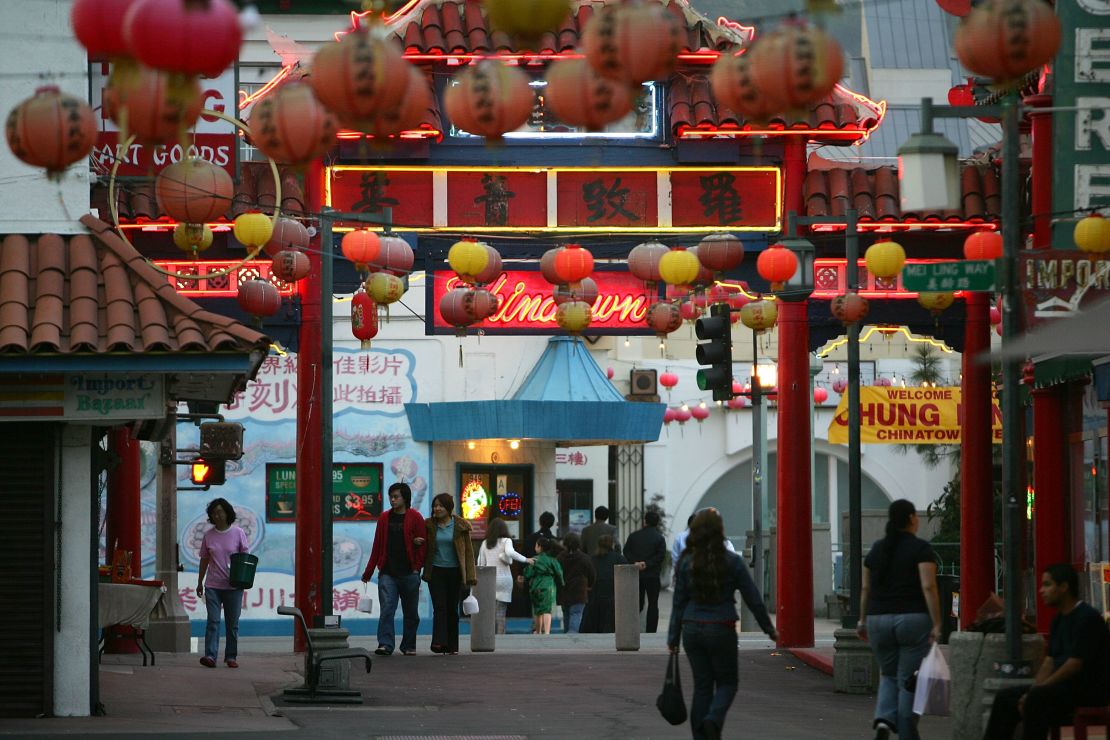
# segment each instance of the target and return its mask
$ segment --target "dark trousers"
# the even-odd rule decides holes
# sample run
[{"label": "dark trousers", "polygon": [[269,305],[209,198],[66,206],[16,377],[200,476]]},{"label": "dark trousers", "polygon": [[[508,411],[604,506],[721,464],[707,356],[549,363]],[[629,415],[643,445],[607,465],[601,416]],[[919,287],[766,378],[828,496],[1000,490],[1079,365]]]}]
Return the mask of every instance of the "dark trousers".
[{"label": "dark trousers", "polygon": [[725,717],[738,689],[738,677],[737,634],[734,624],[724,624],[684,622],[682,632],[682,640],[693,674],[694,686],[690,709],[690,723],[694,740],[704,740],[702,724],[707,718],[719,728],[723,727]]},{"label": "dark trousers", "polygon": [[[1019,723],[1023,726],[1021,738],[1025,740],[1046,740],[1051,728],[1067,724],[1073,717],[1077,701],[1074,685],[1068,682],[1041,687],[1011,687],[998,692],[994,699],[984,740],[1011,740]],[[1027,695],[1022,714],[1018,710],[1018,703],[1023,695]]]},{"label": "dark trousers", "polygon": [[646,625],[645,629],[647,633],[653,633],[657,631],[659,615],[658,602],[661,587],[659,575],[641,572],[639,576],[639,609],[643,612],[646,598],[647,604]]},{"label": "dark trousers", "polygon": [[433,652],[458,652],[459,644],[459,605],[462,580],[461,569],[457,567],[451,568],[433,567],[429,582],[429,588],[433,611],[433,628],[431,644]]}]

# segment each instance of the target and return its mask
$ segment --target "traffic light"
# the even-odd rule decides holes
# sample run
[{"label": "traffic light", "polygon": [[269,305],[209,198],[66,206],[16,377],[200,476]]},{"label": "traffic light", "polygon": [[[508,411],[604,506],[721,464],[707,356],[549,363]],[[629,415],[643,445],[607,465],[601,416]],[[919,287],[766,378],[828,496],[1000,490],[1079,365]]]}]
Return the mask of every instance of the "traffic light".
[{"label": "traffic light", "polygon": [[209,460],[198,458],[192,462],[191,469],[191,480],[194,485],[206,486],[215,485],[221,485],[225,483],[225,460],[221,459]]},{"label": "traffic light", "polygon": [[730,312],[728,304],[714,304],[710,309],[710,316],[704,316],[696,320],[695,332],[698,339],[709,340],[698,344],[695,353],[698,363],[707,367],[698,370],[696,377],[698,387],[702,390],[711,390],[715,401],[726,401],[732,399],[732,353]]}]

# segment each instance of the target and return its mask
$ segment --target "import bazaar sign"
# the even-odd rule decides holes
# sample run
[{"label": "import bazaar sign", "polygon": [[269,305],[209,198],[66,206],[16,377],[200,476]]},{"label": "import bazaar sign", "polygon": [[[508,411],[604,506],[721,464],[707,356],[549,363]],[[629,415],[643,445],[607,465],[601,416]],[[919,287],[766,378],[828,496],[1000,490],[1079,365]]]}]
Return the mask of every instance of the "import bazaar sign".
[{"label": "import bazaar sign", "polygon": [[1062,318],[1074,315],[1085,305],[1110,295],[1110,255],[1091,254],[1076,250],[1052,250],[1031,250],[1022,252],[1019,259],[1018,279],[1022,294],[1027,328],[1032,328],[1047,319]]},{"label": "import bazaar sign", "polygon": [[[560,331],[556,318],[557,307],[552,294],[554,286],[547,282],[539,271],[511,271],[503,273],[486,287],[499,298],[499,308],[493,315],[479,323],[471,324],[467,329],[491,334],[552,334]],[[645,291],[644,282],[624,271],[597,271],[590,276],[598,286],[599,294],[592,307],[592,319],[586,334],[642,334],[649,331],[644,323],[648,306],[657,299]],[[428,316],[432,316],[431,334],[453,334],[457,328],[445,320],[439,311],[440,301],[449,290],[465,285],[452,273],[438,273],[429,295]]]},{"label": "import bazaar sign", "polygon": [[390,207],[394,226],[410,231],[474,229],[491,232],[570,230],[601,233],[657,231],[694,232],[726,228],[732,231],[773,232],[781,229],[781,172],[774,167],[700,168],[667,169],[651,168],[462,168],[337,166],[328,168],[326,204],[341,212],[376,213]]},{"label": "import bazaar sign", "polygon": [[[961,444],[961,387],[910,388],[869,386],[860,388],[861,443],[873,444]],[[848,397],[846,392],[841,395],[839,404],[828,429],[828,441],[833,444],[848,444]],[[994,444],[1001,444],[1002,437],[1001,411],[995,399],[992,403],[992,435]]]},{"label": "import bazaar sign", "polygon": [[166,397],[162,374],[69,373],[0,378],[0,421],[37,420],[98,421],[115,422],[142,419],[158,419],[166,416]]}]

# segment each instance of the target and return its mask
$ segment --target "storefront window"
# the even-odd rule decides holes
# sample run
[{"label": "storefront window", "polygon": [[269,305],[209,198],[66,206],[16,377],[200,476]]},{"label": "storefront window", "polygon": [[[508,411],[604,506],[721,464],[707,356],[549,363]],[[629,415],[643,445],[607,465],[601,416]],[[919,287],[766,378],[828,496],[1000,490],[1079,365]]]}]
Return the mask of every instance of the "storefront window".
[{"label": "storefront window", "polygon": [[532,481],[532,471],[530,467],[489,465],[485,466],[466,465],[459,468],[458,494],[456,498],[456,513],[469,521],[473,529],[472,535],[475,540],[485,537],[489,520],[497,516],[507,522],[510,536],[515,540],[521,539],[531,531]]}]

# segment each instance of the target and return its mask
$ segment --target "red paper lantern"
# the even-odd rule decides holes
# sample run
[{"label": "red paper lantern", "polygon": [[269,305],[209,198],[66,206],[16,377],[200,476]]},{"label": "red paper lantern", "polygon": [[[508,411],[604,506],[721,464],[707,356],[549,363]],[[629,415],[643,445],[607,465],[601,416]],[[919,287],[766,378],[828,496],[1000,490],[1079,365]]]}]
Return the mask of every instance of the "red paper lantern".
[{"label": "red paper lantern", "polygon": [[830,302],[830,313],[845,325],[849,325],[866,317],[869,311],[869,301],[853,291],[832,298]]},{"label": "red paper lantern", "polygon": [[334,145],[338,124],[331,112],[321,104],[308,84],[301,82],[291,82],[281,86],[274,92],[255,103],[250,112],[249,123],[252,143],[264,154],[281,164],[303,166],[319,158]]},{"label": "red paper lantern", "polygon": [[676,418],[676,409],[675,409],[669,407],[664,411],[663,424],[668,425],[673,422]]},{"label": "red paper lantern", "polygon": [[137,0],[74,0],[70,17],[76,38],[86,49],[90,61],[99,62],[130,55],[130,50],[123,36],[123,25],[125,16],[130,6]]},{"label": "red paper lantern", "polygon": [[615,376],[615,372],[614,368],[610,366],[611,367],[607,367],[606,372],[607,378],[611,380]]},{"label": "red paper lantern", "polygon": [[6,136],[9,147],[15,156],[28,165],[44,168],[51,177],[56,177],[72,164],[87,157],[96,140],[97,126],[93,112],[87,103],[73,96],[61,92],[58,87],[50,85],[37,88],[33,96],[23,101],[10,111],[6,123]]},{"label": "red paper lantern", "polygon": [[646,81],[666,78],[673,72],[685,40],[685,29],[677,18],[661,3],[652,2],[643,4],[605,4],[595,14],[582,35],[581,47],[589,64],[602,76],[630,86],[637,86]]},{"label": "red paper lantern", "polygon": [[1003,250],[1003,242],[1001,234],[995,231],[981,231],[969,235],[964,243],[964,257],[969,260],[993,260],[1002,256]]},{"label": "red paper lantern", "polygon": [[553,292],[553,298],[557,305],[573,300],[578,300],[593,305],[599,295],[599,290],[595,281],[591,278],[585,278],[578,282],[556,286]]},{"label": "red paper lantern", "polygon": [[703,238],[696,247],[696,253],[699,260],[704,267],[713,272],[722,272],[734,269],[742,262],[744,255],[744,246],[742,241],[734,235],[729,233],[713,233]]},{"label": "red paper lantern", "polygon": [[365,272],[378,260],[381,248],[381,240],[376,233],[366,229],[359,229],[346,233],[341,240],[341,251],[345,258],[354,263],[358,272]]},{"label": "red paper lantern", "polygon": [[224,169],[200,158],[190,158],[170,165],[161,171],[155,180],[155,194],[159,208],[176,221],[190,223],[206,223],[221,217],[230,207],[234,190],[234,185],[230,176]]},{"label": "red paper lantern", "polygon": [[630,272],[637,278],[646,282],[650,288],[662,280],[659,270],[661,258],[670,251],[665,245],[657,241],[648,241],[638,245],[630,251],[627,262]]},{"label": "red paper lantern", "polygon": [[104,111],[124,131],[136,134],[141,140],[171,145],[178,143],[188,129],[195,124],[203,107],[201,87],[198,78],[173,74],[135,64],[125,64],[114,67],[103,96]]},{"label": "red paper lantern", "polygon": [[310,83],[317,96],[340,120],[358,125],[360,121],[373,119],[379,112],[391,110],[400,106],[410,84],[409,67],[397,42],[382,35],[377,31],[358,30],[344,35],[339,40],[321,45],[313,59]]},{"label": "red paper lantern", "polygon": [[990,324],[994,325],[1000,323],[1002,319],[1001,311],[996,307],[992,306],[989,310],[989,320]]},{"label": "red paper lantern", "polygon": [[700,404],[691,408],[690,411],[691,416],[700,424],[710,416],[710,410],[705,406]]},{"label": "red paper lantern", "polygon": [[593,271],[594,261],[591,253],[579,245],[571,244],[555,255],[553,268],[554,272],[559,279],[559,284],[565,284],[578,282],[588,277]]},{"label": "red paper lantern", "polygon": [[688,409],[682,408],[677,408],[675,412],[674,420],[683,425],[692,418],[692,414]]},{"label": "red paper lantern", "polygon": [[[698,260],[698,271],[691,285],[698,287],[704,287],[712,285],[715,279],[714,272],[709,268],[700,260],[699,251],[700,245],[696,245],[686,250],[691,254],[695,256]],[[708,302],[703,298],[706,303]]]},{"label": "red paper lantern", "polygon": [[664,339],[667,335],[681,327],[683,318],[679,309],[675,304],[668,302],[658,302],[651,305],[646,312],[645,322],[656,334],[660,339]]},{"label": "red paper lantern", "polygon": [[815,404],[823,404],[828,398],[828,391],[824,388],[819,386],[814,389],[813,396]]},{"label": "red paper lantern", "polygon": [[351,307],[351,314],[352,332],[355,337],[360,340],[362,349],[369,349],[371,340],[377,335],[379,329],[376,306],[370,297],[363,290],[359,290],[352,298]]},{"label": "red paper lantern", "polygon": [[793,276],[797,268],[797,258],[795,254],[781,244],[776,244],[760,253],[757,262],[757,270],[761,277],[770,283],[772,291],[780,290],[785,283]]},{"label": "red paper lantern", "polygon": [[272,258],[282,251],[289,250],[304,250],[309,247],[310,239],[307,229],[301,222],[290,218],[280,217],[274,223],[270,240],[262,249]]},{"label": "red paper lantern", "polygon": [[492,60],[484,60],[472,66],[457,76],[457,84],[447,88],[444,97],[445,108],[452,123],[469,133],[485,137],[491,141],[499,141],[504,134],[515,130],[524,125],[532,114],[535,98],[526,75],[518,69]]},{"label": "red paper lantern", "polygon": [[764,97],[764,104],[777,113],[793,110],[805,110],[832,93],[843,72],[843,51],[835,39],[823,30],[796,20],[788,20],[770,33],[759,38],[749,53],[753,54],[751,71],[755,84]]},{"label": "red paper lantern", "polygon": [[683,319],[689,321],[694,321],[702,315],[703,309],[691,301],[683,301],[679,307],[680,314]]},{"label": "red paper lantern", "polygon": [[771,110],[769,102],[756,84],[753,72],[753,54],[749,48],[738,54],[722,54],[712,68],[710,79],[712,91],[717,101],[748,119],[765,122],[775,111]]},{"label": "red paper lantern", "polygon": [[668,389],[668,390],[674,387],[678,384],[679,380],[678,376],[676,374],[669,372],[660,373],[658,380],[659,384]]},{"label": "red paper lantern", "polygon": [[890,378],[882,377],[877,377],[874,383],[874,386],[881,387],[889,387],[892,385],[892,381]]},{"label": "red paper lantern", "polygon": [[954,45],[957,56],[964,67],[975,74],[990,77],[1000,82],[1019,79],[1041,66],[1052,61],[1059,49],[1061,38],[1061,23],[1052,6],[1043,0],[986,0],[972,9],[961,21],[955,34]]},{"label": "red paper lantern", "polygon": [[387,235],[383,235],[380,239],[380,249],[378,261],[381,270],[401,278],[411,272],[414,264],[414,254],[412,249],[403,238]]},{"label": "red paper lantern", "polygon": [[545,103],[560,121],[568,125],[585,128],[589,131],[600,131],[608,124],[619,120],[631,111],[632,97],[629,87],[598,75],[583,58],[553,62],[549,69],[546,79]]},{"label": "red paper lantern", "polygon": [[281,297],[277,288],[270,282],[259,279],[244,281],[239,287],[237,298],[240,306],[243,310],[255,317],[256,324],[260,324],[262,318],[272,316],[281,308]]},{"label": "red paper lantern", "polygon": [[487,250],[488,258],[485,268],[475,274],[472,279],[472,282],[477,285],[487,285],[497,279],[503,273],[503,267],[501,255],[496,249],[485,243],[480,244]]},{"label": "red paper lantern", "polygon": [[843,394],[846,390],[848,385],[848,381],[842,378],[838,378],[832,382],[832,388],[835,393],[839,394]]},{"label": "red paper lantern", "polygon": [[742,396],[737,396],[728,400],[726,404],[726,408],[732,410],[737,410],[743,408],[747,405],[747,398]]},{"label": "red paper lantern", "polygon": [[126,13],[123,24],[123,36],[133,56],[147,66],[171,72],[215,78],[238,60],[242,37],[242,33],[236,8],[229,0],[137,0]]},{"label": "red paper lantern", "polygon": [[449,324],[456,327],[456,336],[465,336],[467,327],[476,321],[466,309],[465,305],[471,290],[465,287],[457,287],[445,293],[440,299],[439,308],[441,317]]},{"label": "red paper lantern", "polygon": [[310,262],[308,257],[305,253],[294,250],[284,250],[274,256],[271,266],[271,274],[288,283],[293,283],[302,279],[310,273]]},{"label": "red paper lantern", "polygon": [[467,291],[463,299],[463,311],[476,323],[483,321],[496,313],[500,304],[500,300],[498,296],[490,291],[483,288],[474,288]]},{"label": "red paper lantern", "polygon": [[560,246],[545,251],[540,260],[540,270],[542,275],[546,281],[554,285],[558,285],[562,283],[560,277],[555,268],[555,258],[566,248]]}]

